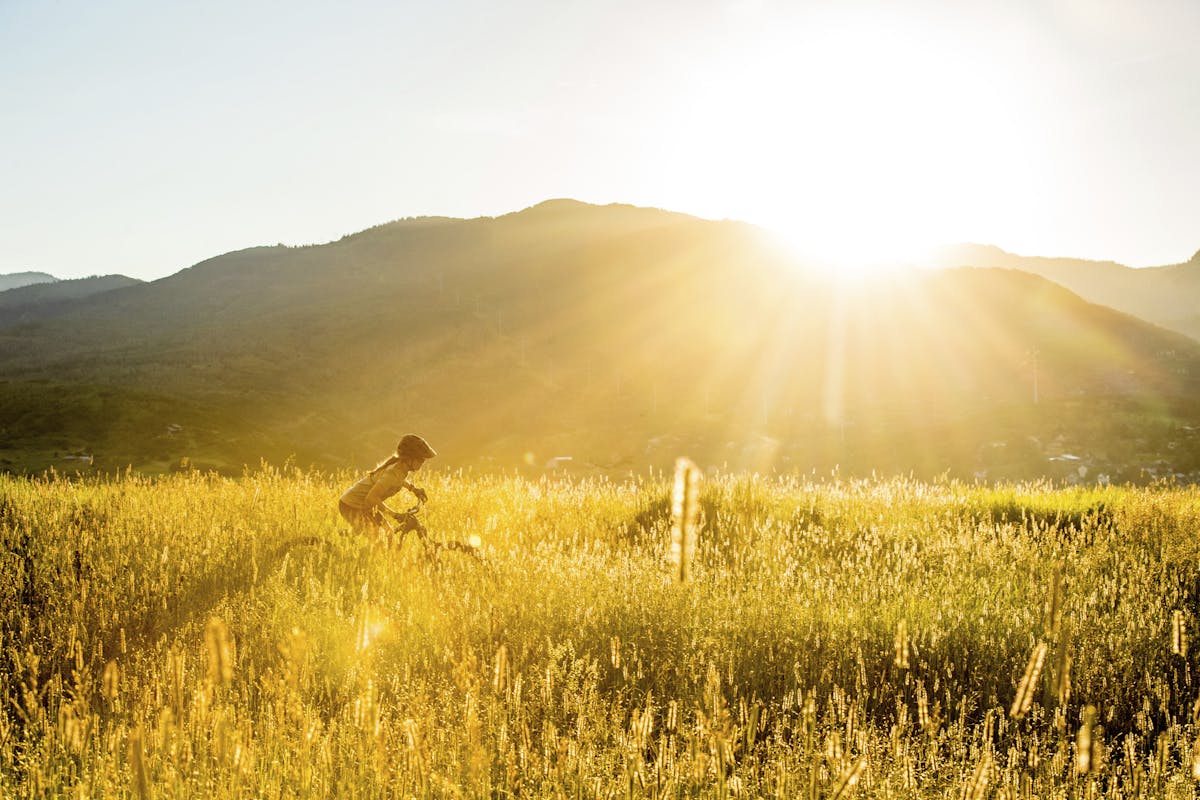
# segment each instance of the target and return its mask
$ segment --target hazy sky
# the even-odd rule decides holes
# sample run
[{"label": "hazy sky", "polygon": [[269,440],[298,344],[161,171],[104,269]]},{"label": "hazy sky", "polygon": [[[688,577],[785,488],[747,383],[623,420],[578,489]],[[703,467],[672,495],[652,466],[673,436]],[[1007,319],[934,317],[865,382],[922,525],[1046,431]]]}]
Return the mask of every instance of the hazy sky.
[{"label": "hazy sky", "polygon": [[40,269],[65,278],[115,272],[148,279],[169,274],[208,257],[250,245],[322,242],[390,219],[423,214],[474,216],[506,213],[553,197],[659,206],[709,217],[732,217],[773,226],[810,251],[868,257],[955,241],[986,242],[1017,253],[1111,259],[1137,266],[1183,262],[1200,247],[1200,4],[1193,0],[731,0],[346,2],[0,0],[0,273]]}]

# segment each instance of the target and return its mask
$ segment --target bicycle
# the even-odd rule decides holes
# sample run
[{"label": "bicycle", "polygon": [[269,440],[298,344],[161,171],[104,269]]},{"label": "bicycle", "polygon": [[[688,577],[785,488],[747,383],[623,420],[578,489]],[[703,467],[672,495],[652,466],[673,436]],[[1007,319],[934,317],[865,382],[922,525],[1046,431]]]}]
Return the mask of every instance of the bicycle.
[{"label": "bicycle", "polygon": [[399,534],[394,546],[401,547],[408,533],[416,533],[428,557],[432,548],[434,556],[441,551],[451,551],[465,553],[481,563],[485,563],[478,547],[468,542],[439,540],[431,538],[419,515],[424,505],[423,501],[418,500],[417,504],[402,512],[393,512],[390,516],[398,524],[394,527],[388,526],[392,535]]}]

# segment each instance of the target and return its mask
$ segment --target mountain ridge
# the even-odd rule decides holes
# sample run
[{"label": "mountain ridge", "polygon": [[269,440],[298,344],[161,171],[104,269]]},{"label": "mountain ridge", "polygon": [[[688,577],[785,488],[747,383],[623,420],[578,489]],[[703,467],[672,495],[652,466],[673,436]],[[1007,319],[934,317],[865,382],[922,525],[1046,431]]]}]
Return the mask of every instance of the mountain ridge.
[{"label": "mountain ridge", "polygon": [[993,245],[961,244],[939,249],[929,261],[929,265],[941,268],[956,266],[1000,267],[1017,269],[1040,275],[1067,287],[1085,299],[1126,312],[1200,340],[1200,251],[1188,261],[1155,267],[1133,268],[1111,261],[1015,255]]},{"label": "mountain ridge", "polygon": [[59,280],[54,276],[43,272],[29,271],[24,272],[0,274],[0,292],[25,286],[40,283],[47,283]]},{"label": "mountain ridge", "polygon": [[[428,434],[451,465],[522,465],[559,454],[618,470],[667,464],[683,451],[702,461],[742,468],[944,470],[970,474],[990,440],[1068,435],[1090,442],[1119,419],[1181,419],[1200,376],[1200,343],[1084,299],[1043,277],[999,268],[888,276],[852,291],[803,264],[766,232],[742,222],[705,220],[669,211],[558,200],[496,217],[386,223],[321,245],[253,247],[217,256],[161,279],[72,300],[20,325],[0,318],[0,401],[21,424],[0,432],[0,451],[47,454],[65,447],[95,449],[100,463],[162,470],[181,457],[234,470],[265,457],[331,466],[373,461],[387,441],[410,429]],[[1042,454],[1014,447],[1005,471],[1036,470]]]},{"label": "mountain ridge", "polygon": [[56,308],[61,308],[76,300],[142,284],[142,281],[121,275],[107,275],[76,279],[57,279],[51,282],[41,282],[28,284],[0,292],[0,313],[5,314],[5,324],[23,323],[54,315]]}]

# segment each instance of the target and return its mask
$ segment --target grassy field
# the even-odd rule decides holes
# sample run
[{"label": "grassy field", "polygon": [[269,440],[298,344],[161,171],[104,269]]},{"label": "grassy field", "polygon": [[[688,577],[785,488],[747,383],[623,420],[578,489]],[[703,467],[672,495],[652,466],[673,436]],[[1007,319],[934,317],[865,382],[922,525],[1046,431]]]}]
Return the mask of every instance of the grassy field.
[{"label": "grassy field", "polygon": [[702,484],[699,544],[690,583],[675,580],[670,551],[670,475],[628,481],[559,484],[465,474],[422,475],[432,498],[423,516],[434,537],[482,541],[483,563],[455,551],[429,557],[413,537],[399,545],[352,534],[335,515],[334,500],[351,476],[266,470],[235,479],[188,473],[165,477],[0,479],[0,700],[0,797],[556,797],[1194,797],[1200,768],[1200,664],[1189,642],[1200,612],[1200,490],[1168,487],[1055,490],[1047,486],[975,487],[951,483],[798,481],[712,476]]}]

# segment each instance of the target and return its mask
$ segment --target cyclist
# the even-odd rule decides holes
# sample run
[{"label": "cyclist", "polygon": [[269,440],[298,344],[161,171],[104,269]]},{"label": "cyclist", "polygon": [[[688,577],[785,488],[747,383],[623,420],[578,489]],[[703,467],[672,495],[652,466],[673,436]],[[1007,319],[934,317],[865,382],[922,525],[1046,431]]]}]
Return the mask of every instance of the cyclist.
[{"label": "cyclist", "polygon": [[410,473],[418,471],[426,460],[435,456],[436,452],[423,438],[414,434],[406,434],[398,443],[395,453],[380,463],[341,495],[338,506],[340,515],[358,530],[377,530],[385,523],[383,515],[394,517],[401,516],[387,505],[383,501],[405,488],[421,502],[426,502],[427,492],[408,481]]}]

